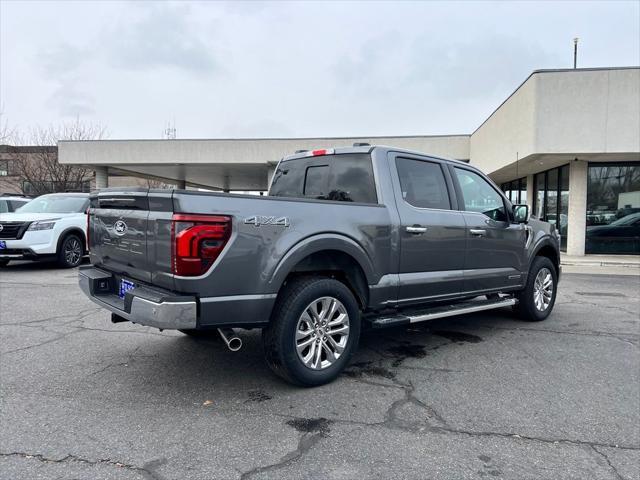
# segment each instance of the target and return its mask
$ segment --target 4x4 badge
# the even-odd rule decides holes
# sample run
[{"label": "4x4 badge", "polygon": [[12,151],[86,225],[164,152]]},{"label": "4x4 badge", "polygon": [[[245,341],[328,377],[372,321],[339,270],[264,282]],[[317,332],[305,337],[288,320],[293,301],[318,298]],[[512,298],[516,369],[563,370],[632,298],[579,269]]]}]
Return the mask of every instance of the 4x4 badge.
[{"label": "4x4 badge", "polygon": [[258,215],[250,217],[244,219],[244,224],[251,224],[257,227],[268,225],[286,227],[290,227],[290,221],[287,217],[263,216]]}]

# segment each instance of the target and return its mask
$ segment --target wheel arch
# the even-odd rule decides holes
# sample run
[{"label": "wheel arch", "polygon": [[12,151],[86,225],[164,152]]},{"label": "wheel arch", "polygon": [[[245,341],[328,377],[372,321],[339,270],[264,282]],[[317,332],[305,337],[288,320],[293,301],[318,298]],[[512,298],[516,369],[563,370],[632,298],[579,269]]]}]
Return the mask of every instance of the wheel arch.
[{"label": "wheel arch", "polygon": [[87,241],[85,233],[81,228],[77,227],[68,227],[59,234],[56,249],[56,253],[59,253],[62,243],[67,236],[71,234],[75,234],[81,239],[83,246],[83,250],[85,254],[87,251]]},{"label": "wheel arch", "polygon": [[341,235],[323,235],[306,239],[300,242],[287,253],[278,265],[271,279],[270,284],[278,288],[274,289],[279,292],[287,280],[294,276],[317,274],[321,274],[334,277],[346,284],[356,298],[361,308],[366,308],[369,301],[369,285],[376,283],[374,270],[372,262],[364,250],[356,242],[349,238]]},{"label": "wheel arch", "polygon": [[550,259],[554,266],[556,270],[556,274],[560,274],[560,253],[556,245],[549,239],[545,239],[538,244],[534,249],[529,260],[529,266],[530,268],[534,259],[539,256],[546,257]]}]

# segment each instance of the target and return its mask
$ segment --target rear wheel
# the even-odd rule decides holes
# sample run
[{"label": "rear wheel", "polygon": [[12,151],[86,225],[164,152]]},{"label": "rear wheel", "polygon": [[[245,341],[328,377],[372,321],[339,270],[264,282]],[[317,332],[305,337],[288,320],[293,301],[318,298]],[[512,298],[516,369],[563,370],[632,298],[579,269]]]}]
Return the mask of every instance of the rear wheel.
[{"label": "rear wheel", "polygon": [[357,302],[349,289],[342,283],[334,279],[322,277],[306,277],[291,281],[283,290],[276,303],[269,326],[263,329],[263,341],[266,359],[269,366],[275,373],[290,383],[309,387],[325,384],[334,380],[346,366],[357,348],[360,332],[360,314]]},{"label": "rear wheel", "polygon": [[84,246],[81,238],[75,234],[70,234],[63,239],[58,252],[58,261],[59,265],[65,268],[71,268],[76,267],[81,263],[84,252]]},{"label": "rear wheel", "polygon": [[547,318],[550,314],[554,306],[557,292],[557,275],[556,268],[549,258],[545,257],[536,257],[532,263],[525,288],[518,295],[519,302],[516,308],[516,311],[522,319],[529,321],[541,321]]}]

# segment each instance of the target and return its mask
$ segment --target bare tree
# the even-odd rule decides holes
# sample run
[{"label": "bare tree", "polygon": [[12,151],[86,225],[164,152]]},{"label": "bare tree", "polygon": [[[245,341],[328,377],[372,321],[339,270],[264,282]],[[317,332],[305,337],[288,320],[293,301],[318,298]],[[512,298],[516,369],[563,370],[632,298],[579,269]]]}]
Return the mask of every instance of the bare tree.
[{"label": "bare tree", "polygon": [[[86,167],[62,164],[58,163],[58,154],[57,143],[61,140],[91,140],[100,139],[105,136],[105,129],[102,125],[81,122],[79,118],[74,121],[56,126],[38,127],[31,129],[26,140],[33,148],[27,153],[16,153],[13,158],[13,165],[14,173],[18,176],[23,193],[38,195],[46,193],[72,191],[76,191],[82,188],[83,183],[91,179],[94,171]],[[21,138],[21,143],[25,143]]]},{"label": "bare tree", "polygon": [[14,141],[15,133],[15,128],[10,127],[7,119],[3,118],[4,114],[2,110],[0,110],[0,145],[9,144]]},{"label": "bare tree", "polygon": [[171,188],[171,184],[169,184],[161,180],[160,180],[149,178],[146,179],[147,188],[154,189],[164,189]]}]

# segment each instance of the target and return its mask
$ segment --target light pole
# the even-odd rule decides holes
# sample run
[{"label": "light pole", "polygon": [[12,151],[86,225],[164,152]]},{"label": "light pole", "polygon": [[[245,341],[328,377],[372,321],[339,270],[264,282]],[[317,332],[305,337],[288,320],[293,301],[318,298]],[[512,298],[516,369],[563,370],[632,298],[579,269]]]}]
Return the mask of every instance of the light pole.
[{"label": "light pole", "polygon": [[577,37],[576,36],[573,40],[574,44],[573,68],[576,69],[577,67],[577,51],[579,38]]}]

